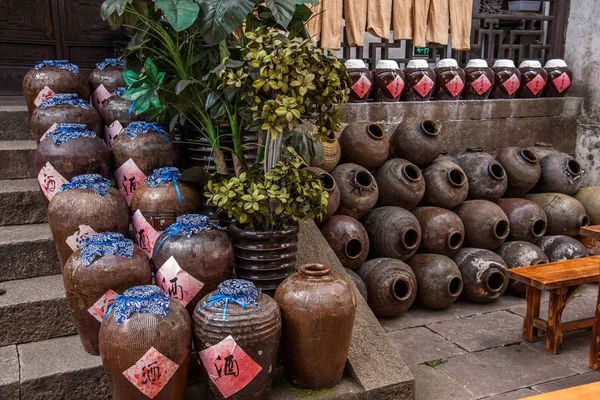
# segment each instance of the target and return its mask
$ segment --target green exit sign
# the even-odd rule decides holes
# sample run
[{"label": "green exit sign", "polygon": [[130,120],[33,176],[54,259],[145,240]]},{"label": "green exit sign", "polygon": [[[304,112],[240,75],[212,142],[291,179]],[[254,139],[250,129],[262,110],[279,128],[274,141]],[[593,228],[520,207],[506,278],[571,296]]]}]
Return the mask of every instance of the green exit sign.
[{"label": "green exit sign", "polygon": [[[426,48],[414,48],[413,53],[414,56],[422,56],[429,57],[430,53],[431,55],[431,50],[432,49],[424,47]],[[436,53],[437,55],[441,55],[441,49],[437,48],[439,49],[436,49]]]}]

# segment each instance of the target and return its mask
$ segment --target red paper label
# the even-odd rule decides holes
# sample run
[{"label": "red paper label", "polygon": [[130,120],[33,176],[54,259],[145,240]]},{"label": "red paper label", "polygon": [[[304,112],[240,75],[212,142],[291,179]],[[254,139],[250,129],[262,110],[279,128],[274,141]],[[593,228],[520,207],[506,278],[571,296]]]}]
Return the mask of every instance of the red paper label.
[{"label": "red paper label", "polygon": [[118,121],[114,121],[110,126],[105,126],[104,129],[105,139],[105,143],[109,146],[107,147],[112,147],[112,143],[113,143],[115,139],[123,130],[122,124]]},{"label": "red paper label", "polygon": [[418,83],[413,87],[416,92],[419,93],[420,96],[424,98],[428,96],[434,85],[433,81],[428,75],[424,75]]},{"label": "red paper label", "polygon": [[456,75],[454,78],[445,85],[449,93],[452,97],[456,97],[460,95],[460,94],[464,88],[464,83],[460,76]]},{"label": "red paper label", "polygon": [[100,112],[101,112],[102,108],[102,102],[106,99],[110,97],[110,93],[102,84],[93,92],[92,97],[92,103],[95,108]]},{"label": "red paper label", "polygon": [[108,309],[112,304],[118,295],[119,294],[111,289],[109,289],[105,294],[96,301],[88,310],[88,311],[97,321],[101,323],[103,321],[105,314]]},{"label": "red paper label", "polygon": [[133,160],[129,159],[115,171],[114,176],[115,182],[117,187],[130,205],[133,193],[138,186],[142,184],[146,176],[137,166]]},{"label": "red paper label", "polygon": [[204,284],[192,276],[181,268],[172,255],[156,273],[155,279],[157,284],[163,291],[173,298],[177,299],[184,306],[186,306],[202,288]]},{"label": "red paper label", "polygon": [[482,95],[488,91],[491,88],[492,84],[486,75],[481,75],[481,76],[472,82],[471,85],[473,89],[477,94]]},{"label": "red paper label", "polygon": [[151,399],[155,398],[176,372],[179,366],[161,353],[152,346],[135,364],[123,372],[123,375],[144,394]]},{"label": "red paper label", "polygon": [[57,127],[57,123],[54,123],[51,127],[47,129],[45,133],[40,137],[40,143],[45,139],[48,133],[55,131]]},{"label": "red paper label", "polygon": [[518,89],[520,85],[520,81],[516,74],[512,74],[512,76],[506,81],[503,84],[506,90],[509,95],[513,95]]},{"label": "red paper label", "polygon": [[83,238],[98,233],[88,225],[79,225],[79,230],[75,232],[70,236],[66,240],[66,242],[73,251],[75,251],[81,248],[81,241]]},{"label": "red paper label", "polygon": [[42,191],[48,200],[50,201],[63,185],[68,182],[48,161],[42,168],[38,174],[38,182]]},{"label": "red paper label", "polygon": [[394,80],[389,84],[387,85],[387,89],[391,95],[395,98],[399,96],[402,92],[404,88],[405,84],[404,80],[399,76],[396,76]]},{"label": "red paper label", "polygon": [[40,106],[43,100],[47,100],[55,94],[55,92],[47,86],[45,86],[39,93],[35,99],[34,102],[35,106],[38,107]]},{"label": "red paper label", "polygon": [[225,399],[241,390],[251,382],[263,368],[258,364],[239,347],[231,335],[219,343],[205,350],[199,352],[199,356],[211,380],[219,390]]},{"label": "red paper label", "polygon": [[536,77],[526,84],[527,88],[535,95],[539,93],[544,89],[546,82],[542,76],[538,74]]},{"label": "red paper label", "polygon": [[147,221],[142,214],[140,210],[137,210],[134,214],[132,218],[132,225],[136,244],[146,252],[148,258],[152,258],[153,253],[155,244],[160,235],[160,233],[153,228]]},{"label": "red paper label", "polygon": [[552,84],[553,83],[559,93],[561,93],[570,87],[571,83],[571,80],[566,72],[563,72],[560,76],[553,80]]},{"label": "red paper label", "polygon": [[370,89],[372,85],[369,79],[364,75],[363,75],[353,84],[352,89],[359,97],[359,98],[363,98],[368,92]]}]

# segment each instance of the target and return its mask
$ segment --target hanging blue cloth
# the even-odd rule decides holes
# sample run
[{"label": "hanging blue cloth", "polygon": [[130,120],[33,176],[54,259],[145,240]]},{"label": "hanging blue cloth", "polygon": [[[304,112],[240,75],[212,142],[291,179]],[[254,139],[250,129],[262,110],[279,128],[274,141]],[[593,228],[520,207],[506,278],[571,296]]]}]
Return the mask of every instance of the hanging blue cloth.
[{"label": "hanging blue cloth", "polygon": [[232,279],[221,282],[217,288],[217,292],[208,298],[205,302],[198,310],[199,311],[207,307],[212,307],[219,308],[223,307],[222,320],[226,321],[227,311],[229,303],[235,303],[239,305],[244,309],[248,307],[258,307],[257,299],[261,291],[252,282],[241,279]]},{"label": "hanging blue cloth", "polygon": [[111,232],[102,232],[82,238],[81,253],[82,266],[86,267],[89,266],[96,258],[111,255],[117,255],[124,258],[131,259],[133,255],[134,248],[132,240],[124,237],[121,233]]},{"label": "hanging blue cloth", "polygon": [[94,138],[97,136],[95,132],[89,130],[85,124],[79,124],[61,123],[57,125],[55,130],[48,133],[46,136],[52,138],[55,145],[60,145],[70,140],[77,138],[83,137]]},{"label": "hanging blue cloth", "polygon": [[177,180],[181,173],[179,169],[175,167],[163,167],[154,170],[152,175],[145,178],[145,181],[150,187],[155,188],[159,185],[163,183],[172,181],[176,189],[179,204],[183,203],[178,182]]},{"label": "hanging blue cloth", "polygon": [[50,67],[64,69],[76,75],[80,74],[79,73],[79,69],[77,65],[71,63],[67,60],[44,60],[36,62],[34,69],[38,70],[44,67]]},{"label": "hanging blue cloth", "polygon": [[170,305],[170,296],[160,290],[159,286],[149,285],[143,285],[130,288],[126,290],[123,294],[118,296],[109,308],[104,317],[105,321],[111,312],[114,312],[114,319],[117,324],[120,324],[127,320],[134,313],[147,313],[166,317],[169,311]]},{"label": "hanging blue cloth", "polygon": [[59,193],[69,190],[74,189],[92,189],[97,194],[103,197],[105,196],[111,186],[111,182],[107,179],[98,174],[82,174],[84,175],[79,175],[72,178],[71,181],[65,184],[59,189]]},{"label": "hanging blue cloth", "polygon": [[118,87],[116,90],[111,93],[111,96],[117,96],[122,97],[125,92],[126,92],[126,88],[122,87]]},{"label": "hanging blue cloth", "polygon": [[188,214],[177,217],[176,222],[171,225],[161,233],[162,238],[156,247],[153,254],[157,254],[162,245],[169,237],[173,238],[180,234],[180,233],[184,235],[189,239],[194,233],[214,229],[226,229],[224,228],[213,224],[207,216],[200,214]]},{"label": "hanging blue cloth", "polygon": [[110,66],[121,66],[123,65],[123,61],[115,59],[116,58],[108,58],[101,62],[96,64],[96,65],[99,70],[103,70]]},{"label": "hanging blue cloth", "polygon": [[85,109],[89,109],[89,105],[88,101],[80,98],[77,94],[71,93],[58,93],[47,99],[42,100],[42,102],[39,108],[41,109],[45,109],[49,107],[64,105],[76,106]]},{"label": "hanging blue cloth", "polygon": [[138,135],[147,133],[152,130],[156,132],[169,144],[171,144],[171,142],[167,136],[167,132],[165,128],[155,123],[151,123],[140,121],[131,122],[125,129],[125,132],[131,140],[135,139]]}]

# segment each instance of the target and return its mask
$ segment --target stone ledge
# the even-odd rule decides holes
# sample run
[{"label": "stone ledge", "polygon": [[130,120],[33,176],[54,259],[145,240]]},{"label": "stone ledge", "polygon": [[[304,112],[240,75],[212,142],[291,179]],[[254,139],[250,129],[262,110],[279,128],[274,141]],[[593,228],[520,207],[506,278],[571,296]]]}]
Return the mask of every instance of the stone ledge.
[{"label": "stone ledge", "polygon": [[0,105],[0,140],[30,140],[32,138],[28,122],[29,117],[28,116],[27,107],[18,105]]},{"label": "stone ledge", "polygon": [[19,399],[19,366],[18,355],[16,346],[12,345],[10,346],[0,347],[0,399]]},{"label": "stone ledge", "polygon": [[8,180],[0,180],[0,202],[3,206],[0,209],[0,226],[45,223],[47,219],[46,207],[42,199],[42,194],[39,188],[37,179],[30,179]]},{"label": "stone ledge", "polygon": [[12,179],[35,178],[37,174],[35,170],[33,161],[36,149],[36,143],[32,140],[9,140],[7,141],[0,141],[0,159],[2,162],[0,165],[0,176],[4,179]]}]

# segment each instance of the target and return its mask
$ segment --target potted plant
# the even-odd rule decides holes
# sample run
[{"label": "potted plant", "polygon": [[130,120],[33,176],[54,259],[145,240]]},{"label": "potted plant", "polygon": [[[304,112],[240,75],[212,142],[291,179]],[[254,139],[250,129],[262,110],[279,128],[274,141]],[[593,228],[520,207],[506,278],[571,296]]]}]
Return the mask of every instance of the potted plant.
[{"label": "potted plant", "polygon": [[252,281],[259,287],[267,291],[275,290],[284,279],[295,271],[297,237],[298,233],[298,221],[314,219],[321,220],[326,212],[328,195],[319,176],[311,171],[300,169],[307,164],[289,147],[289,154],[277,163],[266,175],[257,164],[237,177],[226,177],[210,181],[205,188],[205,193],[208,203],[237,221],[230,226],[235,252],[235,261],[238,277]]}]

